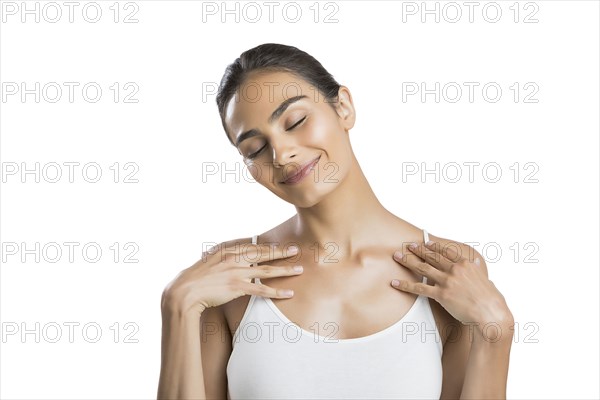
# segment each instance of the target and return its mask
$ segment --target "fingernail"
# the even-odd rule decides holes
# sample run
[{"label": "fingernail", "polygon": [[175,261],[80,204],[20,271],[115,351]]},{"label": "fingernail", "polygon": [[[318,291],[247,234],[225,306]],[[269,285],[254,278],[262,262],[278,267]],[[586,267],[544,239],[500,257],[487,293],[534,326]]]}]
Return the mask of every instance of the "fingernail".
[{"label": "fingernail", "polygon": [[288,290],[282,290],[281,293],[282,296],[289,297],[293,296],[294,293],[293,290],[286,289]]},{"label": "fingernail", "polygon": [[400,284],[399,280],[395,279],[391,281],[392,285],[393,286],[395,287],[399,286],[399,282]]},{"label": "fingernail", "polygon": [[415,243],[410,243],[408,247],[412,249],[415,249],[417,246],[417,244]]},{"label": "fingernail", "polygon": [[298,272],[302,272],[303,270],[303,266],[299,265],[293,267],[294,271]]},{"label": "fingernail", "polygon": [[294,245],[295,246],[290,246],[288,249],[289,251],[293,253],[298,252],[299,248],[298,247]]},{"label": "fingernail", "polygon": [[434,242],[430,240],[426,242],[427,247],[428,246],[432,246],[434,243]]},{"label": "fingernail", "polygon": [[394,254],[394,257],[398,259],[401,259],[402,257],[402,253],[400,251],[396,251]]}]

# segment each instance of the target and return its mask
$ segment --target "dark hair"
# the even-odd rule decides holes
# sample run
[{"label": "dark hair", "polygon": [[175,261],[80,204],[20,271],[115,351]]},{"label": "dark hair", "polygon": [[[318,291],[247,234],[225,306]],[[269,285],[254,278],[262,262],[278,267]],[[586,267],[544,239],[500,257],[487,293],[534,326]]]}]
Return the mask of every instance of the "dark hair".
[{"label": "dark hair", "polygon": [[219,113],[224,130],[230,142],[234,145],[227,131],[224,120],[224,111],[226,105],[251,72],[260,70],[276,72],[282,71],[291,73],[306,81],[318,90],[328,103],[333,107],[332,102],[337,100],[340,85],[328,71],[313,57],[307,53],[293,46],[274,43],[266,43],[245,51],[231,64],[227,67],[221,80],[216,98]]}]

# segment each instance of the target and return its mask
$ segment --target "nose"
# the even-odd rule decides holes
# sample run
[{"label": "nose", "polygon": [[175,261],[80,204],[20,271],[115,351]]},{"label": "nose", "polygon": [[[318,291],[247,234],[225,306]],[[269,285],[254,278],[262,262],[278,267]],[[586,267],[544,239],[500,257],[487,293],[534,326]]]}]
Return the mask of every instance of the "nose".
[{"label": "nose", "polygon": [[273,163],[275,167],[280,168],[285,165],[293,161],[296,156],[297,152],[295,142],[291,137],[286,137],[284,138],[278,138],[277,143],[273,143],[271,144],[273,151]]}]

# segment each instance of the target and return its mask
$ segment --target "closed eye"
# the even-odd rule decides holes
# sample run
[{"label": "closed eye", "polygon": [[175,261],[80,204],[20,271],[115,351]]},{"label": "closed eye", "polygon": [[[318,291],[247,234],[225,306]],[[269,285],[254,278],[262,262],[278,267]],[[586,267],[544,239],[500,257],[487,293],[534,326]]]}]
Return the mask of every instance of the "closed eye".
[{"label": "closed eye", "polygon": [[246,157],[249,159],[252,159],[256,157],[266,146],[266,144],[257,151]]},{"label": "closed eye", "polygon": [[[249,159],[252,159],[262,152],[262,150],[267,146],[266,144],[263,146],[257,151],[246,157]],[[306,116],[305,116],[296,123],[286,130],[286,131],[290,131],[294,129],[294,128],[302,123],[306,118]]]},{"label": "closed eye", "polygon": [[306,116],[304,117],[292,126],[289,128],[285,130],[288,131],[289,131],[293,129],[301,123],[306,119]]}]

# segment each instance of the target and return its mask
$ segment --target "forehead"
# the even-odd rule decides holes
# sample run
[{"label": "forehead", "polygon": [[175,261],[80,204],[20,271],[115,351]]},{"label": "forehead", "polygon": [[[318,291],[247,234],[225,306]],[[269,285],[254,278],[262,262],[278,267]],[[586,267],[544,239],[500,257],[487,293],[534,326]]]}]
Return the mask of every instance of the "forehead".
[{"label": "forehead", "polygon": [[224,119],[233,140],[242,132],[267,123],[267,119],[276,108],[286,99],[300,95],[306,95],[309,101],[314,102],[319,95],[317,89],[301,78],[289,72],[269,72],[262,71],[251,73],[229,101],[225,108]]}]

